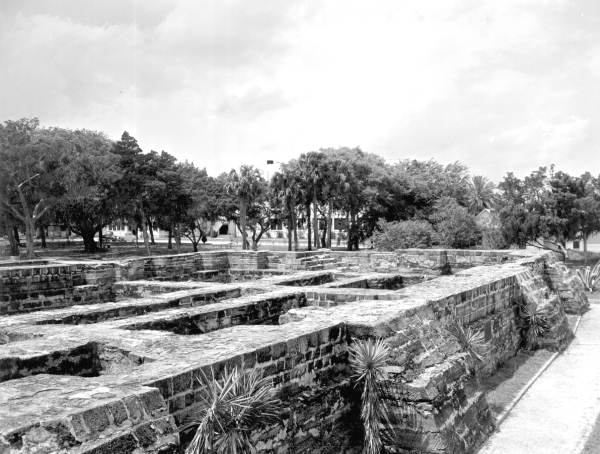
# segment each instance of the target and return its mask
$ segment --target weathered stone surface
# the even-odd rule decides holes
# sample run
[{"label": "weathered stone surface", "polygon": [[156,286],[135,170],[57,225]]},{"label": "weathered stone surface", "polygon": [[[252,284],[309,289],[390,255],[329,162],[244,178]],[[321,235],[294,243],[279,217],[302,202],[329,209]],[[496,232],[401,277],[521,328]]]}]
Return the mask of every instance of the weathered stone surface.
[{"label": "weathered stone surface", "polygon": [[[477,375],[492,374],[497,366],[516,353],[522,343],[517,306],[529,297],[542,307],[556,309],[542,346],[560,349],[570,336],[565,327],[563,301],[582,301],[568,271],[557,266],[547,254],[525,256],[507,251],[412,251],[339,253],[324,251],[300,253],[222,251],[174,256],[147,257],[108,263],[68,264],[78,285],[95,285],[123,296],[141,296],[114,302],[88,304],[0,317],[0,372],[0,444],[18,452],[166,452],[173,452],[178,441],[176,429],[198,409],[198,377],[212,369],[217,377],[227,367],[259,368],[273,381],[273,389],[287,405],[279,423],[253,435],[261,452],[358,452],[358,391],[351,385],[347,347],[354,337],[383,337],[392,345],[388,396],[398,417],[397,432],[403,435],[395,448],[411,452],[469,452],[492,430],[485,394],[478,389]],[[451,328],[454,322],[483,335],[476,359]],[[219,285],[204,281],[227,275],[249,280]],[[439,276],[440,268],[448,264],[455,269],[472,266],[451,276]],[[37,272],[20,270],[5,275],[25,280]],[[335,268],[369,273],[363,276],[339,275]],[[547,269],[560,269],[552,277]]]},{"label": "weathered stone surface", "polygon": [[580,314],[585,312],[589,307],[589,303],[583,285],[575,273],[568,269],[563,262],[559,261],[555,254],[552,254],[545,263],[545,272],[549,282],[549,286],[558,293],[563,303],[565,312],[573,314]]}]

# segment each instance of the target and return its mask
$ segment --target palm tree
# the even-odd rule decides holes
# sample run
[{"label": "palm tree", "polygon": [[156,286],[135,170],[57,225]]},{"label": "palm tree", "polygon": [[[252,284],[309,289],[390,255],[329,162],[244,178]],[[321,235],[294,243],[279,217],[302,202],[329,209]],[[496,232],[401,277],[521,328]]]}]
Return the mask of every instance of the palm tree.
[{"label": "palm tree", "polygon": [[495,193],[495,185],[485,177],[480,175],[474,175],[468,185],[468,200],[469,208],[475,215],[485,208],[491,208],[495,204],[497,197]]},{"label": "palm tree", "polygon": [[272,383],[268,378],[263,378],[261,373],[256,369],[240,371],[237,367],[231,370],[225,370],[221,379],[217,380],[211,368],[211,377],[207,377],[203,372],[199,380],[200,384],[199,393],[201,410],[197,419],[185,424],[184,429],[197,426],[195,434],[190,444],[186,450],[186,454],[206,454],[213,453],[236,454],[248,454],[254,452],[253,444],[250,438],[252,432],[273,423],[277,422],[281,407],[280,401],[271,397]]},{"label": "palm tree", "polygon": [[[306,212],[308,226],[308,250],[315,249],[319,249],[319,239],[318,232],[319,228],[318,211],[318,203],[322,188],[323,180],[322,176],[323,170],[323,152],[309,152],[301,155],[298,161],[298,170],[301,183],[300,188]],[[313,212],[311,216],[311,204],[313,208]],[[312,235],[311,232],[311,218],[312,220]]]},{"label": "palm tree", "polygon": [[361,418],[364,429],[364,454],[379,454],[383,446],[380,422],[389,422],[388,411],[380,396],[380,381],[385,378],[385,368],[389,359],[390,349],[389,345],[381,339],[356,340],[349,348],[350,357],[349,361],[357,382],[363,384]]},{"label": "palm tree", "polygon": [[258,198],[265,189],[266,182],[261,175],[259,170],[252,166],[248,165],[241,165],[239,173],[232,169],[228,177],[227,190],[238,199],[240,214],[240,228],[242,235],[242,249],[245,250],[249,248],[247,237],[247,232],[246,228],[248,207],[254,199]]},{"label": "palm tree", "polygon": [[297,231],[297,222],[296,207],[297,201],[300,197],[298,175],[292,162],[290,165],[283,165],[281,171],[274,174],[271,180],[271,186],[273,194],[276,199],[277,204],[283,205],[283,211],[287,218],[288,236],[288,250],[298,250]]}]

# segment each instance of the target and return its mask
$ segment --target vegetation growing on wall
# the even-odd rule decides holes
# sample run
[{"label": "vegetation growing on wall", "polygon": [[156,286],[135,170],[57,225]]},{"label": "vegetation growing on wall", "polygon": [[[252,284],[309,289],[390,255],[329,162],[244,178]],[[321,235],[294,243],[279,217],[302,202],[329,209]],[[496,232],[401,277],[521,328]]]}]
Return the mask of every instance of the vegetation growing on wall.
[{"label": "vegetation growing on wall", "polygon": [[381,396],[381,389],[385,376],[385,368],[389,360],[390,348],[388,344],[380,339],[356,340],[349,348],[350,355],[349,360],[357,385],[362,386],[361,405],[361,418],[364,430],[364,454],[379,454],[383,446],[382,426],[389,420],[388,411],[384,401]]},{"label": "vegetation growing on wall", "polygon": [[254,452],[251,437],[252,432],[271,423],[276,422],[280,413],[280,401],[272,397],[272,381],[263,378],[259,370],[253,369],[241,371],[237,368],[225,371],[220,378],[215,377],[214,371],[208,376],[203,374],[199,380],[200,384],[198,395],[200,408],[197,419],[190,421],[185,427],[196,427],[195,435],[186,450],[186,454],[208,454],[217,452],[247,454]]}]

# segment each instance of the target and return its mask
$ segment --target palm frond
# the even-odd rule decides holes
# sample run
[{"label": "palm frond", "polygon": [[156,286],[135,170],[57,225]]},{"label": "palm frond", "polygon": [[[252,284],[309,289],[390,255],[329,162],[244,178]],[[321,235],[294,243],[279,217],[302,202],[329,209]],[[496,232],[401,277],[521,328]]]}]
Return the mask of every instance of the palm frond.
[{"label": "palm frond", "polygon": [[529,349],[533,349],[539,345],[540,338],[544,336],[550,329],[550,321],[553,315],[552,311],[547,308],[543,308],[534,303],[525,304],[521,309],[521,316],[525,323],[527,329],[526,334],[526,347]]},{"label": "palm frond", "polygon": [[481,353],[485,346],[485,337],[483,331],[473,331],[470,327],[466,327],[457,318],[453,318],[449,324],[448,329],[456,338],[459,344],[469,355],[478,361],[483,361],[483,357]]},{"label": "palm frond", "polygon": [[384,371],[384,367],[386,366],[390,351],[389,345],[381,339],[370,340],[360,340],[356,341],[349,347],[350,359],[350,365],[354,372],[354,375],[357,381],[361,381],[369,376],[376,378],[382,378]]},{"label": "palm frond", "polygon": [[358,384],[362,383],[363,387],[361,399],[362,403],[361,410],[361,419],[363,423],[365,435],[364,444],[364,454],[379,454],[382,448],[382,433],[381,428],[382,424],[389,426],[389,412],[384,402],[381,398],[380,381],[385,378],[385,368],[389,359],[390,349],[389,345],[381,339],[356,340],[349,348],[350,357],[349,362]]},{"label": "palm frond", "polygon": [[269,379],[263,377],[260,371],[256,369],[243,371],[236,368],[230,370],[226,369],[220,379],[216,378],[212,369],[209,377],[203,371],[198,379],[200,386],[198,393],[199,409],[196,418],[186,423],[183,429],[197,426],[194,437],[186,450],[186,454],[206,454],[216,452],[234,454],[245,454],[253,452],[253,448],[250,438],[252,431],[265,426],[277,420],[281,403],[271,395],[272,385]]},{"label": "palm frond", "polygon": [[577,269],[577,274],[582,283],[586,289],[591,292],[594,291],[597,285],[600,281],[600,261],[592,268],[588,266],[581,268]]}]

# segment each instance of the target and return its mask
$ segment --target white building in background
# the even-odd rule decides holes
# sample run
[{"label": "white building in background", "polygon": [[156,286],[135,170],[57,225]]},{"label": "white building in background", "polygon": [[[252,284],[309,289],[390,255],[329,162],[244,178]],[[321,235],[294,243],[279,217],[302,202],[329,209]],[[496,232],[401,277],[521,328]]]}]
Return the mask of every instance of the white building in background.
[{"label": "white building in background", "polygon": [[[121,239],[125,241],[135,241],[135,233],[124,220],[117,220],[112,223],[103,229],[103,235],[117,239]],[[218,237],[237,237],[239,233],[233,220],[228,222],[216,221],[213,227],[213,230]],[[155,227],[154,227],[152,231],[155,241],[164,242],[168,241],[168,231]],[[141,232],[138,232],[139,238],[137,239],[141,240]]]},{"label": "white building in background", "polygon": [[[587,246],[587,250],[591,252],[600,252],[600,233],[592,235],[588,238]],[[576,240],[572,241],[567,241],[567,249],[571,249],[576,250],[583,252],[584,246],[582,240]]]}]

